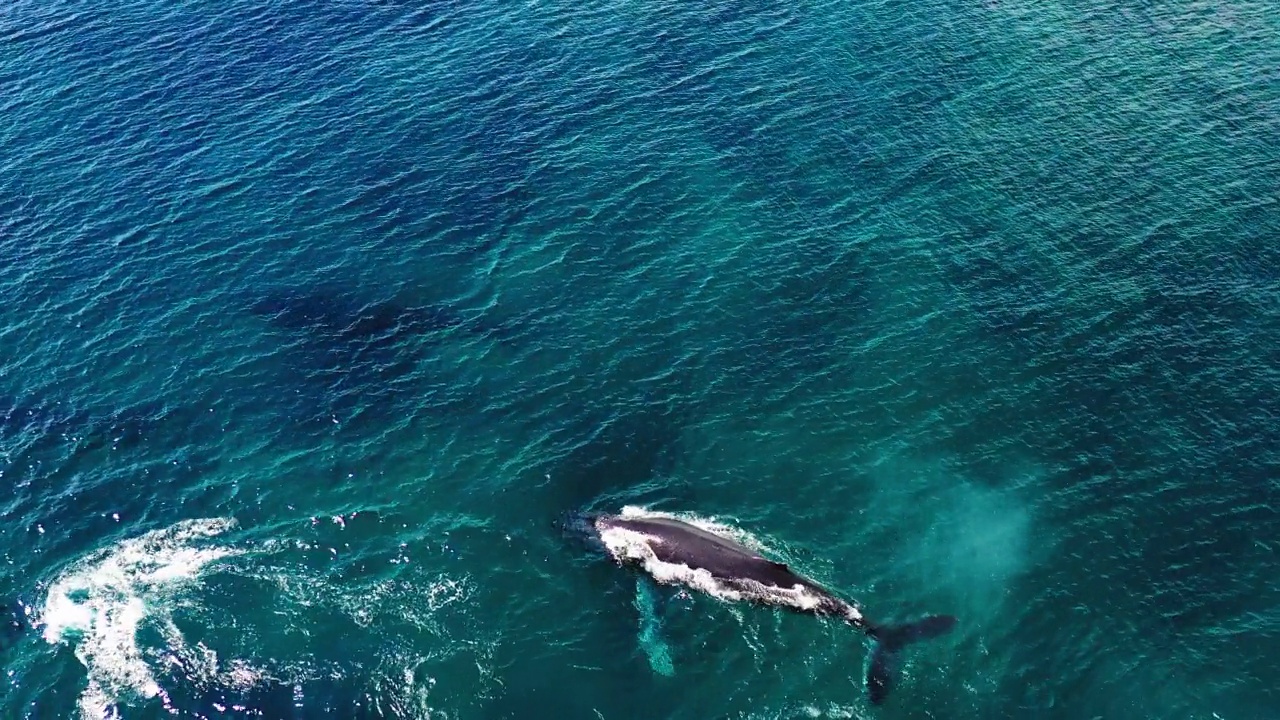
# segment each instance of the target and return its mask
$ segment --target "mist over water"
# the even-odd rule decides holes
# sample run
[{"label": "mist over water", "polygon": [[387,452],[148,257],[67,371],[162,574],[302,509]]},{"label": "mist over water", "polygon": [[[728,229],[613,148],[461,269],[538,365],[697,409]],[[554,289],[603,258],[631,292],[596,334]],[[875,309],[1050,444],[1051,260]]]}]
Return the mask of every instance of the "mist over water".
[{"label": "mist over water", "polygon": [[[1276,368],[1280,368],[1280,16],[1265,2],[1106,4],[647,3],[157,2],[13,2],[0,15],[0,586],[0,714],[17,718],[916,718],[1272,718],[1280,704]],[[956,631],[904,654],[903,679],[883,707],[866,701],[867,640],[841,624],[645,585],[556,526],[565,513],[631,507],[686,514],[731,530],[887,622],[953,613]]]}]

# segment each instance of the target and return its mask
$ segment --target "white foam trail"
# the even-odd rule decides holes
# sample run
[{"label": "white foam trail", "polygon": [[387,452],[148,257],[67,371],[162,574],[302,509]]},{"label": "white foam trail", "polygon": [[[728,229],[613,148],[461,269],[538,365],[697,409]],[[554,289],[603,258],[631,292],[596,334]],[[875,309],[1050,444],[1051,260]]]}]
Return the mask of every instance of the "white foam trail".
[{"label": "white foam trail", "polygon": [[71,644],[88,673],[88,684],[80,699],[80,710],[85,719],[115,717],[115,705],[126,696],[168,699],[154,677],[137,641],[137,632],[144,621],[157,624],[175,651],[183,648],[182,635],[171,618],[174,595],[195,585],[201,570],[213,562],[240,552],[226,547],[202,547],[201,542],[235,527],[234,519],[214,518],[184,521],[95,552],[70,565],[50,586],[40,618],[46,642]]}]

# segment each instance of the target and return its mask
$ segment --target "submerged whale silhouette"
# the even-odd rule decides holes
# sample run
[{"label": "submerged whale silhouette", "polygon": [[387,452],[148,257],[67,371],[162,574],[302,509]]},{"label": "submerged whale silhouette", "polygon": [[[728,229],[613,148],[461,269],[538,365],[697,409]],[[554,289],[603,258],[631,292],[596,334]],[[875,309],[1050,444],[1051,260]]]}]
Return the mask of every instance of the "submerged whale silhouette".
[{"label": "submerged whale silhouette", "polygon": [[893,684],[896,653],[911,642],[941,636],[951,630],[958,620],[950,615],[929,616],[903,625],[877,625],[866,619],[858,605],[845,600],[784,564],[764,557],[730,537],[668,515],[625,512],[621,515],[601,514],[571,516],[565,528],[584,534],[599,544],[621,565],[640,567],[660,583],[685,585],[722,599],[771,605],[820,616],[838,617],[876,640],[866,681],[871,703],[882,704]]}]

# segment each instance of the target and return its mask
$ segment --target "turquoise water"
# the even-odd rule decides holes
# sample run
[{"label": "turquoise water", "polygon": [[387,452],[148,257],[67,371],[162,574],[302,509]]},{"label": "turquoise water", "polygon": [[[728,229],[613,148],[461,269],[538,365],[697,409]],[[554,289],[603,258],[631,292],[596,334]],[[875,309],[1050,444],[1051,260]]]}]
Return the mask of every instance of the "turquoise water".
[{"label": "turquoise water", "polygon": [[[18,0],[0,8],[0,575],[3,717],[894,718],[1274,718],[1280,705],[1280,395],[1280,16],[1269,3],[814,2],[198,2]],[[891,701],[873,709],[861,684],[868,644],[841,624],[636,586],[636,578],[563,538],[553,523],[565,511],[626,505],[681,511],[737,527],[886,622],[945,612],[961,619],[948,638],[913,648]]]}]

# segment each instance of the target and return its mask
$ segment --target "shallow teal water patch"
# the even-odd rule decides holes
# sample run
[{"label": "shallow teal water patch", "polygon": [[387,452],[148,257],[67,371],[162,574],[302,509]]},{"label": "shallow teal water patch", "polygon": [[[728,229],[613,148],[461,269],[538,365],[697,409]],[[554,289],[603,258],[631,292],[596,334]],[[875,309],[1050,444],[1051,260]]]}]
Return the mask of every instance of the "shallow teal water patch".
[{"label": "shallow teal water patch", "polygon": [[642,578],[637,581],[635,607],[639,615],[639,626],[638,641],[648,660],[653,672],[661,676],[670,677],[676,675],[670,648],[661,635],[662,631],[658,605],[661,600],[656,590],[647,579]]}]

